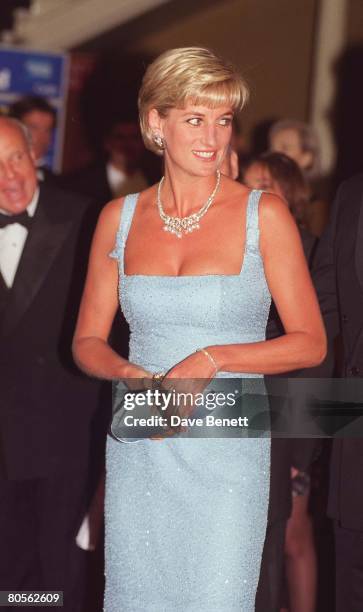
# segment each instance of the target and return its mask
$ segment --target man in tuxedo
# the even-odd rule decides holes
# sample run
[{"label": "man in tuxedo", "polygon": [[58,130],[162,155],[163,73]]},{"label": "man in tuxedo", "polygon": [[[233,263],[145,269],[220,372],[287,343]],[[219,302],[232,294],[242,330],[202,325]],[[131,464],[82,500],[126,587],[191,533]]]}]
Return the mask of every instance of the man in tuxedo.
[{"label": "man in tuxedo", "polygon": [[[148,182],[141,168],[145,151],[138,122],[133,116],[112,117],[108,128],[105,132],[102,143],[104,154],[103,158],[97,160],[86,167],[62,178],[62,184],[65,188],[93,199],[93,205],[89,210],[90,223],[94,225],[103,206],[112,199],[141,191],[148,187]],[[129,330],[121,311],[118,311],[112,328],[110,340],[114,349],[127,358],[128,354]]]},{"label": "man in tuxedo", "polygon": [[113,121],[104,138],[103,143],[105,158],[97,161],[89,166],[69,176],[64,178],[64,185],[79,193],[92,197],[98,205],[99,209],[109,201],[114,198],[141,191],[147,188],[148,183],[141,169],[142,158],[145,152],[137,120],[120,118]]},{"label": "man in tuxedo", "polygon": [[[363,377],[363,173],[342,184],[339,190],[332,209],[330,221],[320,241],[314,261],[313,276],[326,326],[329,340],[333,341],[340,333],[343,345],[343,360],[340,375],[350,379],[353,391],[356,379]],[[334,439],[332,454],[328,513],[334,520],[336,559],[336,612],[362,612],[363,606],[363,437],[347,438]]]},{"label": "man in tuxedo", "polygon": [[0,590],[64,590],[64,610],[75,612],[80,609],[80,593],[81,551],[77,551],[74,540],[84,510],[88,460],[90,423],[98,401],[99,383],[80,375],[72,362],[70,349],[87,259],[89,229],[82,225],[88,201],[37,180],[34,158],[24,127],[14,119],[0,117],[0,369],[1,383],[0,406]]}]

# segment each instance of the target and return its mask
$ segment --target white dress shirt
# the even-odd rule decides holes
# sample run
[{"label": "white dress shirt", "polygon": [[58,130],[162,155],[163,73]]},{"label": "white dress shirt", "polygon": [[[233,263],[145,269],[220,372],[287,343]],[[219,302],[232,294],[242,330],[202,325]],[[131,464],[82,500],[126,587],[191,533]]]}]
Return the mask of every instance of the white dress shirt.
[{"label": "white dress shirt", "polygon": [[126,174],[117,168],[112,164],[109,161],[106,166],[107,181],[110,187],[112,193],[114,197],[117,197],[123,184],[127,178]]},{"label": "white dress shirt", "polygon": [[[6,285],[10,288],[12,287],[28,233],[28,229],[18,223],[14,223],[0,229],[0,270]],[[38,204],[39,194],[39,186],[35,191],[32,199],[26,210],[31,218],[34,216]],[[7,212],[0,209],[3,214],[10,214]]]}]

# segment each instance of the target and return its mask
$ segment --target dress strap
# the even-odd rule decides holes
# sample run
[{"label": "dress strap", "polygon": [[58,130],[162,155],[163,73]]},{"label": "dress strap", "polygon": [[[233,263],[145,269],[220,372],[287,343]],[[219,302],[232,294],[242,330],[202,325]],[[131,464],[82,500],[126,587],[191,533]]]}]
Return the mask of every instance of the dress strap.
[{"label": "dress strap", "polygon": [[264,191],[258,190],[252,190],[250,193],[248,198],[246,218],[246,250],[254,252],[259,255],[259,204],[261,196]]},{"label": "dress strap", "polygon": [[116,236],[115,246],[109,256],[118,260],[119,266],[120,274],[124,274],[124,252],[126,243],[136,206],[139,194],[135,193],[136,194],[130,194],[125,197],[121,213],[119,227]]}]

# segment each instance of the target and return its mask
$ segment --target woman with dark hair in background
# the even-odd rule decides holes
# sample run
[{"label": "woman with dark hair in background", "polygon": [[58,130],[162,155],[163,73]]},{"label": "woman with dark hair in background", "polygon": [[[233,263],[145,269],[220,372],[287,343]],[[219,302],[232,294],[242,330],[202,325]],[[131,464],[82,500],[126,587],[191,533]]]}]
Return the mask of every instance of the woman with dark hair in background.
[{"label": "woman with dark hair in background", "polygon": [[306,258],[310,266],[317,242],[316,237],[308,230],[307,211],[309,204],[309,187],[297,163],[291,158],[285,154],[272,152],[267,152],[249,161],[245,166],[243,172],[243,181],[250,189],[260,189],[268,192],[277,194],[286,201],[292,214],[296,221],[302,241]]},{"label": "woman with dark hair in background", "polygon": [[[294,464],[291,468],[292,488],[292,511],[286,527],[285,560],[289,597],[289,612],[314,612],[315,608],[317,573],[317,566],[312,521],[308,511],[309,497],[309,476],[306,472],[317,451],[317,445],[315,440],[301,438],[291,440],[291,459]],[[317,240],[305,227],[306,208],[309,200],[309,189],[300,169],[293,159],[281,153],[267,152],[251,161],[244,169],[243,180],[248,187],[261,189],[278,195],[286,201],[295,219],[298,226],[307,262],[311,264]],[[284,333],[284,329],[276,308],[272,302],[267,330],[267,338],[274,338]],[[276,439],[274,443],[278,453],[279,445],[285,441]]]}]

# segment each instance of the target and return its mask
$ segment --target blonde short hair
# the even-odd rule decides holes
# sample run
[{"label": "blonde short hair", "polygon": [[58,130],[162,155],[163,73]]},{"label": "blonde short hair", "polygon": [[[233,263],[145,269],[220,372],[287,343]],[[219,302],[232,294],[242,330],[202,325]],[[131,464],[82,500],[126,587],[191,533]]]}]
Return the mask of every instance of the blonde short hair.
[{"label": "blonde short hair", "polygon": [[223,105],[230,105],[234,111],[241,110],[246,102],[249,94],[248,87],[244,80],[233,66],[210,50],[202,47],[186,47],[169,50],[163,53],[148,67],[144,76],[140,90],[138,101],[141,133],[146,147],[157,154],[161,154],[160,148],[155,144],[149,123],[148,116],[151,109],[156,109],[161,117],[165,117],[171,108],[183,108],[187,102],[212,108],[216,108]]}]

